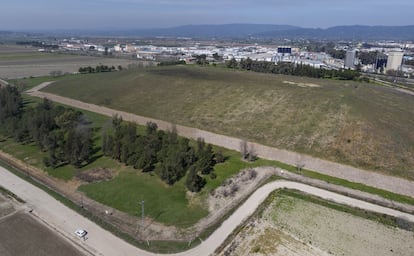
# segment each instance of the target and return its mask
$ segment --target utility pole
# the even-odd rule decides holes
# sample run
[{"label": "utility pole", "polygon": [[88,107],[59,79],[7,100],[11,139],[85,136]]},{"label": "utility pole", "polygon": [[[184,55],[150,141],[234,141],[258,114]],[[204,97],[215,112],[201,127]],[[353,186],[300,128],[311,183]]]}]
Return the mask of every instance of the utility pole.
[{"label": "utility pole", "polygon": [[141,207],[141,227],[143,230],[144,226],[144,202],[146,201],[142,200],[140,203]]},{"label": "utility pole", "polygon": [[[144,203],[145,201],[143,200],[138,203],[141,205],[141,234],[142,234],[144,226]],[[136,235],[138,233],[139,225],[139,221],[137,221],[136,232],[135,230]]]}]

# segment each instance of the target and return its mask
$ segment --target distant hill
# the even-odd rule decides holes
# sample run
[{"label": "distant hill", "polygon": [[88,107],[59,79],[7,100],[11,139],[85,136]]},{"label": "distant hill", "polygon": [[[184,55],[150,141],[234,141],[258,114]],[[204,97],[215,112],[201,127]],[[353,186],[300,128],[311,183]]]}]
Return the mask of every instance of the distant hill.
[{"label": "distant hill", "polygon": [[95,31],[92,33],[119,36],[135,36],[154,37],[158,36],[171,37],[180,37],[203,38],[243,38],[256,35],[261,33],[285,31],[289,30],[300,29],[300,27],[285,25],[257,24],[225,24],[221,25],[188,25],[166,28],[142,29],[119,30],[107,31]]},{"label": "distant hill", "polygon": [[359,25],[347,26],[338,26],[325,29],[315,28],[303,28],[295,26],[285,25],[255,24],[225,24],[221,25],[190,25],[167,28],[138,30],[120,31],[113,32],[119,34],[152,37],[156,36],[177,37],[206,38],[244,38],[248,37],[269,38],[288,38],[292,39],[296,38],[315,39],[350,40],[356,39],[371,40],[391,39],[392,40],[414,40],[414,25],[410,26],[363,26]]},{"label": "distant hill", "polygon": [[408,26],[365,26],[355,25],[353,26],[338,26],[325,29],[301,28],[282,31],[267,31],[256,34],[258,36],[272,38],[278,38],[282,37],[291,38],[324,39],[336,39],[334,40],[347,39],[380,40],[384,39],[399,40],[414,40],[414,25]]},{"label": "distant hill", "polygon": [[[76,36],[87,35],[92,36],[96,35],[105,36],[113,36],[164,37],[185,37],[205,39],[227,39],[252,37],[261,38],[284,38],[293,39],[297,38],[312,39],[351,40],[355,39],[370,40],[414,40],[414,25],[406,26],[365,26],[359,25],[330,27],[325,29],[317,28],[304,28],[295,26],[285,25],[257,24],[224,24],[220,25],[189,25],[166,28],[142,29],[135,29],[83,30],[65,30],[41,31],[43,34],[66,35],[72,35]],[[2,32],[6,34],[11,32]]]}]

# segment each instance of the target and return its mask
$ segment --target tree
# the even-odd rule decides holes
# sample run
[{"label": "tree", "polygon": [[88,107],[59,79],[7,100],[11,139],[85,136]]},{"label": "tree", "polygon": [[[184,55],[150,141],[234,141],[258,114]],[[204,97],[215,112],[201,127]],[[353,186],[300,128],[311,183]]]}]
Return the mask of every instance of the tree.
[{"label": "tree", "polygon": [[257,156],[255,148],[253,144],[251,144],[248,151],[248,158],[247,158],[249,162],[255,161],[257,158]]},{"label": "tree", "polygon": [[199,138],[197,141],[197,148],[196,153],[197,159],[196,166],[197,164],[197,169],[200,170],[203,175],[206,175],[212,172],[215,163],[214,160],[214,154],[212,148],[212,147],[209,143],[206,147],[204,140]]},{"label": "tree", "polygon": [[198,192],[205,186],[206,182],[206,180],[199,175],[198,174],[196,169],[195,166],[191,166],[188,171],[188,173],[186,181],[186,186],[189,191],[194,192]]},{"label": "tree", "polygon": [[220,148],[216,153],[215,151],[214,157],[215,163],[221,163],[225,162],[225,158],[226,159],[224,155],[222,150]]},{"label": "tree", "polygon": [[222,57],[217,53],[215,53],[212,55],[215,61],[218,61],[222,60]]},{"label": "tree", "polygon": [[370,52],[365,52],[359,51],[357,54],[358,59],[360,60],[363,65],[374,64],[376,63],[377,57],[379,53],[378,51]]},{"label": "tree", "polygon": [[238,64],[235,58],[230,59],[232,60],[226,62],[226,66],[229,68],[230,68],[234,69],[238,67]]},{"label": "tree", "polygon": [[206,54],[200,54],[202,55],[196,55],[195,57],[196,59],[196,63],[199,65],[204,65],[209,64],[207,60],[207,58]]},{"label": "tree", "polygon": [[240,151],[243,159],[247,159],[248,155],[248,149],[247,142],[248,141],[244,140],[240,142]]}]

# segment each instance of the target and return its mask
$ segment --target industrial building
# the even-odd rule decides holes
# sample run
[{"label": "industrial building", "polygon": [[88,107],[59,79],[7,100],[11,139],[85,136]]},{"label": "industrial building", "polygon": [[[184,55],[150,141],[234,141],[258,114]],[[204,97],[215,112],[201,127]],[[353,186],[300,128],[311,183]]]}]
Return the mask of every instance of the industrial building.
[{"label": "industrial building", "polygon": [[394,51],[388,53],[388,59],[387,61],[386,70],[400,70],[404,53],[401,51]]},{"label": "industrial building", "polygon": [[354,69],[355,67],[356,55],[356,51],[354,50],[348,50],[347,52],[346,50],[345,62],[344,64],[345,68]]}]

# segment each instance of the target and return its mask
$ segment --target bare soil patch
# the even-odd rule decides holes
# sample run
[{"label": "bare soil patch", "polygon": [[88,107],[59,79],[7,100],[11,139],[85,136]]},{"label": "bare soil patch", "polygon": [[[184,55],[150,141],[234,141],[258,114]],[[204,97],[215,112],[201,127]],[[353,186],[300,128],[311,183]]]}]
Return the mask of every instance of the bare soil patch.
[{"label": "bare soil patch", "polygon": [[0,194],[0,219],[14,212],[15,210],[13,206],[10,202],[11,201],[7,200]]},{"label": "bare soil patch", "polygon": [[[299,199],[279,194],[276,199],[265,209],[261,217],[250,221],[220,255],[316,255],[390,255],[410,256],[414,250],[414,233],[404,230],[384,225],[378,222],[369,220]],[[233,253],[228,254],[229,250]]]},{"label": "bare soil patch", "polygon": [[287,82],[286,80],[282,82],[285,84],[294,85],[305,88],[306,87],[315,88],[319,88],[323,86],[317,84],[311,83],[296,82],[288,81]]},{"label": "bare soil patch", "polygon": [[241,170],[241,172],[234,176],[224,181],[223,184],[211,192],[209,196],[207,201],[209,206],[209,211],[212,213],[222,212],[222,211],[230,206],[234,206],[234,203],[239,201],[246,197],[254,191],[264,181],[271,176],[274,172],[274,170],[269,168],[252,168],[250,169]]},{"label": "bare soil patch", "polygon": [[0,255],[5,256],[39,256],[50,255],[71,256],[84,255],[70,244],[70,243],[57,235],[49,229],[38,222],[28,215],[23,213],[18,213],[1,220],[0,221]]},{"label": "bare soil patch", "polygon": [[105,168],[97,168],[86,171],[79,172],[76,176],[79,180],[89,183],[102,181],[106,181],[110,180],[114,177],[115,173],[115,172],[109,169]]}]

